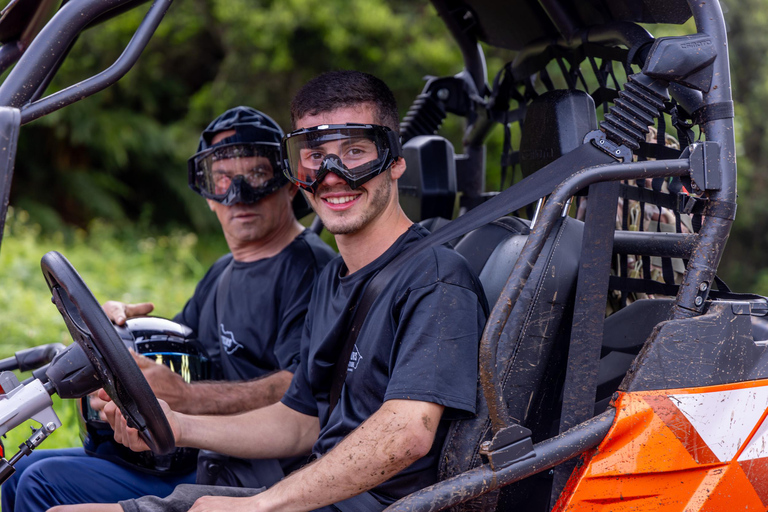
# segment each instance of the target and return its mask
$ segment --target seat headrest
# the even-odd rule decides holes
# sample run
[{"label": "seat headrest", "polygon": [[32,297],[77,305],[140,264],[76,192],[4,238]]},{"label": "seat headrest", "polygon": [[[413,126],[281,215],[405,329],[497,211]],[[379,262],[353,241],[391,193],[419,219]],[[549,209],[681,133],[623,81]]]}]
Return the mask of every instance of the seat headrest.
[{"label": "seat headrest", "polygon": [[582,90],[553,90],[545,93],[534,99],[528,107],[525,115],[520,146],[520,159],[523,176],[527,176],[581,145],[586,134],[597,129],[597,123],[595,105],[591,96]]}]

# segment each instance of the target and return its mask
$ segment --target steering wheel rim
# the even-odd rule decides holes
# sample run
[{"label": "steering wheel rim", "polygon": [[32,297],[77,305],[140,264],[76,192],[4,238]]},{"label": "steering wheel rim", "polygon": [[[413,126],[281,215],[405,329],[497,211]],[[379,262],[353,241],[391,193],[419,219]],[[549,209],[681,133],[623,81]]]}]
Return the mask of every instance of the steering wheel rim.
[{"label": "steering wheel rim", "polygon": [[41,261],[42,271],[52,295],[52,300],[59,310],[74,340],[82,349],[93,366],[101,385],[120,409],[129,426],[136,428],[141,437],[154,453],[160,455],[170,453],[175,447],[173,432],[162,409],[148,383],[98,302],[79,274],[67,259],[55,250],[45,254]]}]

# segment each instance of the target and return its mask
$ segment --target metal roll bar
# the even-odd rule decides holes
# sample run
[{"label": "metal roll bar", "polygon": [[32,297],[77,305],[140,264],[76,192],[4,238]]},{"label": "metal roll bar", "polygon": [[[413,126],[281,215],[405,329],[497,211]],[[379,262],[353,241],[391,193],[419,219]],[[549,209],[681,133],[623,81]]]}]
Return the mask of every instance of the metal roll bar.
[{"label": "metal roll bar", "polygon": [[576,193],[592,184],[600,182],[687,175],[690,168],[690,159],[677,159],[611,164],[594,167],[578,172],[561,183],[553,192],[540,213],[540,219],[534,228],[524,246],[508,280],[487,321],[480,348],[480,376],[495,432],[512,423],[503,398],[502,379],[495,369],[504,367],[503,358],[498,355],[499,342],[501,338],[514,340],[522,327],[526,316],[516,304],[523,290],[548,237],[560,215],[567,200]]},{"label": "metal roll bar", "polygon": [[534,445],[535,456],[494,471],[486,464],[416,492],[398,501],[386,509],[387,512],[438,511],[471,499],[553,467],[599,445],[608,433],[615,417],[616,409],[610,409],[602,414],[572,428],[562,434]]},{"label": "metal roll bar", "polygon": [[0,87],[0,105],[21,108],[22,125],[102,90],[120,79],[135,63],[170,6],[172,0],[155,0],[121,56],[111,66],[101,73],[40,100],[29,103],[39,92],[40,86],[51,78],[51,71],[55,69],[77,35],[91,23],[110,11],[136,2],[133,0],[102,0],[97,3],[86,0],[72,0],[62,7],[32,42],[15,67]]},{"label": "metal roll bar", "polygon": [[[703,313],[706,302],[706,295],[710,289],[730,231],[732,220],[715,217],[705,217],[699,233],[698,242],[690,260],[675,302],[673,318],[678,319],[693,317]],[[718,2],[700,2],[693,0],[688,0],[698,31],[709,35],[718,49],[718,53],[713,65],[713,80],[710,90],[702,95],[703,105],[710,105],[731,103],[732,99],[726,28],[721,8]],[[720,190],[710,192],[708,196],[711,201],[736,202],[736,156],[733,118],[712,120],[701,125],[701,129],[708,141],[717,141],[720,145],[720,166],[722,184]],[[701,296],[701,287],[707,291]]]}]

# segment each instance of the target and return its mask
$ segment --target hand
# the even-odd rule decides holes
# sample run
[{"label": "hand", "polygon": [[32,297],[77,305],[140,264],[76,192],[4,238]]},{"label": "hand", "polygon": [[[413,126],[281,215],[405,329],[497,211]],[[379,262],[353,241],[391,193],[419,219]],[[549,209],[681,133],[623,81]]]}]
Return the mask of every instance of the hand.
[{"label": "hand", "polygon": [[[108,396],[104,390],[99,390],[99,398],[108,402],[104,406],[103,411],[107,420],[114,431],[114,439],[119,443],[124,445],[132,450],[137,452],[150,450],[148,446],[139,435],[137,429],[128,426],[126,421],[120,410],[114,402],[110,400]],[[158,401],[169,422],[175,439],[179,440],[179,428],[175,413],[170,408],[167,403],[162,400]]]},{"label": "hand", "polygon": [[166,401],[173,410],[184,412],[186,411],[185,404],[188,402],[187,393],[189,386],[180,375],[177,374],[164,365],[157,363],[151,359],[131,351],[132,356],[141,370],[153,391],[157,397]]},{"label": "hand", "polygon": [[98,395],[99,391],[97,390],[89,395],[89,402],[91,409],[92,409],[99,414],[99,418],[103,421],[107,420],[103,410],[108,401],[101,399]]},{"label": "hand", "polygon": [[108,301],[103,304],[102,308],[105,312],[108,318],[115,324],[121,326],[125,324],[126,319],[141,316],[147,315],[154,310],[154,304],[149,302],[133,304],[128,304],[117,301]]},{"label": "hand", "polygon": [[205,496],[198,499],[188,512],[252,512],[262,509],[253,507],[258,499],[258,495],[250,498],[240,498],[213,496]]}]

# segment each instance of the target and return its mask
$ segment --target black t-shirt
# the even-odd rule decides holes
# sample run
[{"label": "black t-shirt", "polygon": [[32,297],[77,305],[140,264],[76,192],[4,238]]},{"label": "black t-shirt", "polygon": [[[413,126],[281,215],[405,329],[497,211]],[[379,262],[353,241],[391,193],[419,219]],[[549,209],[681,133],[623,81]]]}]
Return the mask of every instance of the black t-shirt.
[{"label": "black t-shirt", "polygon": [[444,246],[423,250],[409,262],[376,298],[362,327],[349,361],[347,377],[339,402],[329,418],[329,396],[337,354],[342,348],[357,304],[364,288],[373,276],[399,253],[429,233],[422,227],[414,224],[384,254],[362,269],[350,275],[340,257],[330,263],[318,277],[306,320],[300,365],[282,403],[302,413],[319,417],[321,430],[313,450],[318,456],[326,453],[390,399],[405,399],[437,403],[446,407],[433,447],[429,454],[371,491],[381,502],[388,503],[437,481],[438,458],[450,421],[474,415],[476,403],[478,346],[488,310],[482,287],[461,255]]},{"label": "black t-shirt", "polygon": [[[234,381],[250,380],[278,370],[295,371],[298,362],[303,324],[314,282],[321,269],[336,255],[316,234],[306,229],[276,256],[252,262],[234,262],[231,254],[225,255],[214,264],[197,286],[193,296],[174,320],[189,326],[196,332],[199,340],[212,356],[215,366],[219,366],[224,379]],[[220,275],[232,263],[231,275],[225,295],[225,304],[221,309],[223,318],[217,320],[217,292]]]}]

